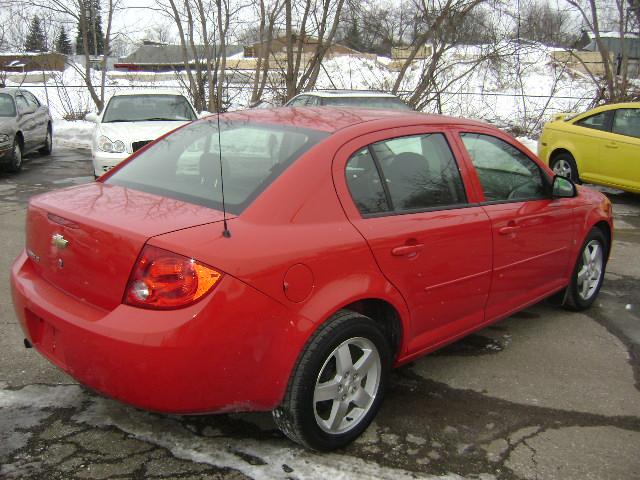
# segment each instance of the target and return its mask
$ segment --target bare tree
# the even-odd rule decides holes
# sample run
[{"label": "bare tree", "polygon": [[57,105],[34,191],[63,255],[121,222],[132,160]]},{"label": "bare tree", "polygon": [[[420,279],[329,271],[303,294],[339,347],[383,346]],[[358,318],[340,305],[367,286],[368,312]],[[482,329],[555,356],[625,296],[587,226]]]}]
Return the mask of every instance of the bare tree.
[{"label": "bare tree", "polygon": [[258,0],[259,14],[259,23],[257,40],[259,47],[258,51],[254,52],[256,59],[256,63],[254,71],[252,91],[250,105],[256,105],[262,98],[269,74],[271,63],[271,54],[273,41],[277,22],[282,12],[284,5],[284,0],[276,0],[269,5],[266,4],[265,0]]},{"label": "bare tree", "polygon": [[[633,11],[626,8],[626,0],[610,0],[600,3],[595,0],[565,0],[581,17],[582,21],[589,31],[596,45],[601,57],[603,71],[602,80],[606,88],[601,92],[602,100],[613,102],[628,100],[631,96],[629,81],[629,51],[626,39],[626,28],[630,15],[636,15]],[[603,25],[608,21],[612,21],[616,27],[617,38],[619,47],[618,55],[613,55],[602,34],[604,32]],[[583,66],[592,79],[597,83],[601,81],[599,75],[595,74],[585,62],[581,62]],[[579,55],[572,53],[580,60]]]}]

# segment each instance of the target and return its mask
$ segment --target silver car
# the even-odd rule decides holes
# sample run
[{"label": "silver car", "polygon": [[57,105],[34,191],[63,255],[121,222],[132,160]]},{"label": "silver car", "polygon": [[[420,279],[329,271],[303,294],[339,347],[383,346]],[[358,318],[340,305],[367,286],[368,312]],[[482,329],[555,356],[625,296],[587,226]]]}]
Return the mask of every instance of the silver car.
[{"label": "silver car", "polygon": [[0,166],[10,172],[17,172],[21,170],[23,161],[23,156],[31,151],[38,150],[45,155],[49,155],[52,150],[52,123],[48,107],[40,103],[38,99],[31,93],[23,89],[11,88],[0,88]]}]

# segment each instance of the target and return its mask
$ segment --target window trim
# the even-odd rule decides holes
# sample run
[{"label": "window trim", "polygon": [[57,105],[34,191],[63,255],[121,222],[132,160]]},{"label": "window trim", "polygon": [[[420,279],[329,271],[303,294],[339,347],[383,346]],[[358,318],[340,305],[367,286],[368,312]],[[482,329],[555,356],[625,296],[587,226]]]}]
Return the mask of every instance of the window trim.
[{"label": "window trim", "polygon": [[[407,134],[387,138],[375,141],[368,144],[353,151],[347,158],[344,168],[344,176],[348,194],[351,202],[362,219],[414,214],[424,213],[465,208],[478,206],[479,204],[469,202],[469,197],[465,183],[463,172],[460,165],[460,161],[450,143],[447,135],[444,130],[436,130],[427,132]],[[457,168],[458,176],[464,197],[465,203],[460,203],[448,205],[442,205],[417,209],[401,210],[395,208],[386,182],[379,159],[372,147],[374,144],[386,142],[402,138],[417,137],[421,136],[437,134],[442,136],[449,150]],[[385,193],[385,198],[390,209],[384,212],[366,213],[361,212],[351,193],[346,175],[346,167],[350,159],[358,152],[366,148],[373,159],[374,164]]]}]

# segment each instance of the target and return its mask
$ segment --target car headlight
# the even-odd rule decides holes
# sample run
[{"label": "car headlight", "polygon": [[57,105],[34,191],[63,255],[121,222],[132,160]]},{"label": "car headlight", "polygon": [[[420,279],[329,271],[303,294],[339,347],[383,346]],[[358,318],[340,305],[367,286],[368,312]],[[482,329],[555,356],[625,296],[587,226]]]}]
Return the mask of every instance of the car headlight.
[{"label": "car headlight", "polygon": [[0,143],[4,143],[9,141],[10,138],[9,135],[5,134],[0,134]]},{"label": "car headlight", "polygon": [[119,140],[112,142],[108,137],[104,136],[100,136],[98,140],[98,149],[105,152],[112,153],[121,153],[125,151],[125,146],[123,142]]}]

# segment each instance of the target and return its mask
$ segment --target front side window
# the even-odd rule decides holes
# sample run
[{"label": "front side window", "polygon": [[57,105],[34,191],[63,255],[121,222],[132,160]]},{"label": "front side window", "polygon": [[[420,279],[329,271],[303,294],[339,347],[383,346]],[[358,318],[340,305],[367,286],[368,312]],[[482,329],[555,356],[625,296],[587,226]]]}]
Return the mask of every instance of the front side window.
[{"label": "front side window", "polygon": [[223,180],[226,207],[231,213],[239,214],[292,163],[311,147],[328,135],[324,132],[277,125],[256,124],[220,117],[220,143],[218,139],[217,124],[215,120],[192,124],[158,141],[112,175],[105,182],[222,210],[222,184]]},{"label": "front side window", "polygon": [[0,117],[15,117],[16,113],[16,109],[14,101],[11,95],[5,94],[0,94]]},{"label": "front side window", "polygon": [[640,109],[625,108],[616,110],[614,116],[612,129],[613,133],[633,137],[640,138]]},{"label": "front side window", "polygon": [[26,100],[22,95],[18,95],[17,97],[16,95],[16,102],[18,110],[20,113],[24,113],[28,111],[29,110],[29,106],[27,101]]},{"label": "front side window", "polygon": [[547,190],[542,171],[538,165],[521,151],[503,140],[488,135],[472,133],[462,133],[461,137],[475,168],[487,201],[515,201],[527,199],[543,198],[547,196]]},{"label": "front side window", "polygon": [[107,106],[103,116],[102,123],[121,122],[156,121],[191,121],[197,118],[195,113],[184,96],[180,95],[155,94],[143,94],[139,95],[122,95],[112,97]]},{"label": "front side window", "polygon": [[[397,138],[373,144],[352,156],[347,165],[347,181],[353,198],[362,214],[392,211],[398,213],[434,209],[466,204],[466,196],[456,161],[443,134],[429,134]],[[362,170],[356,171],[356,167]]]},{"label": "front side window", "polygon": [[592,129],[604,131],[609,131],[609,122],[611,111],[606,112],[602,112],[598,114],[593,115],[578,121],[575,123],[576,125]]}]

